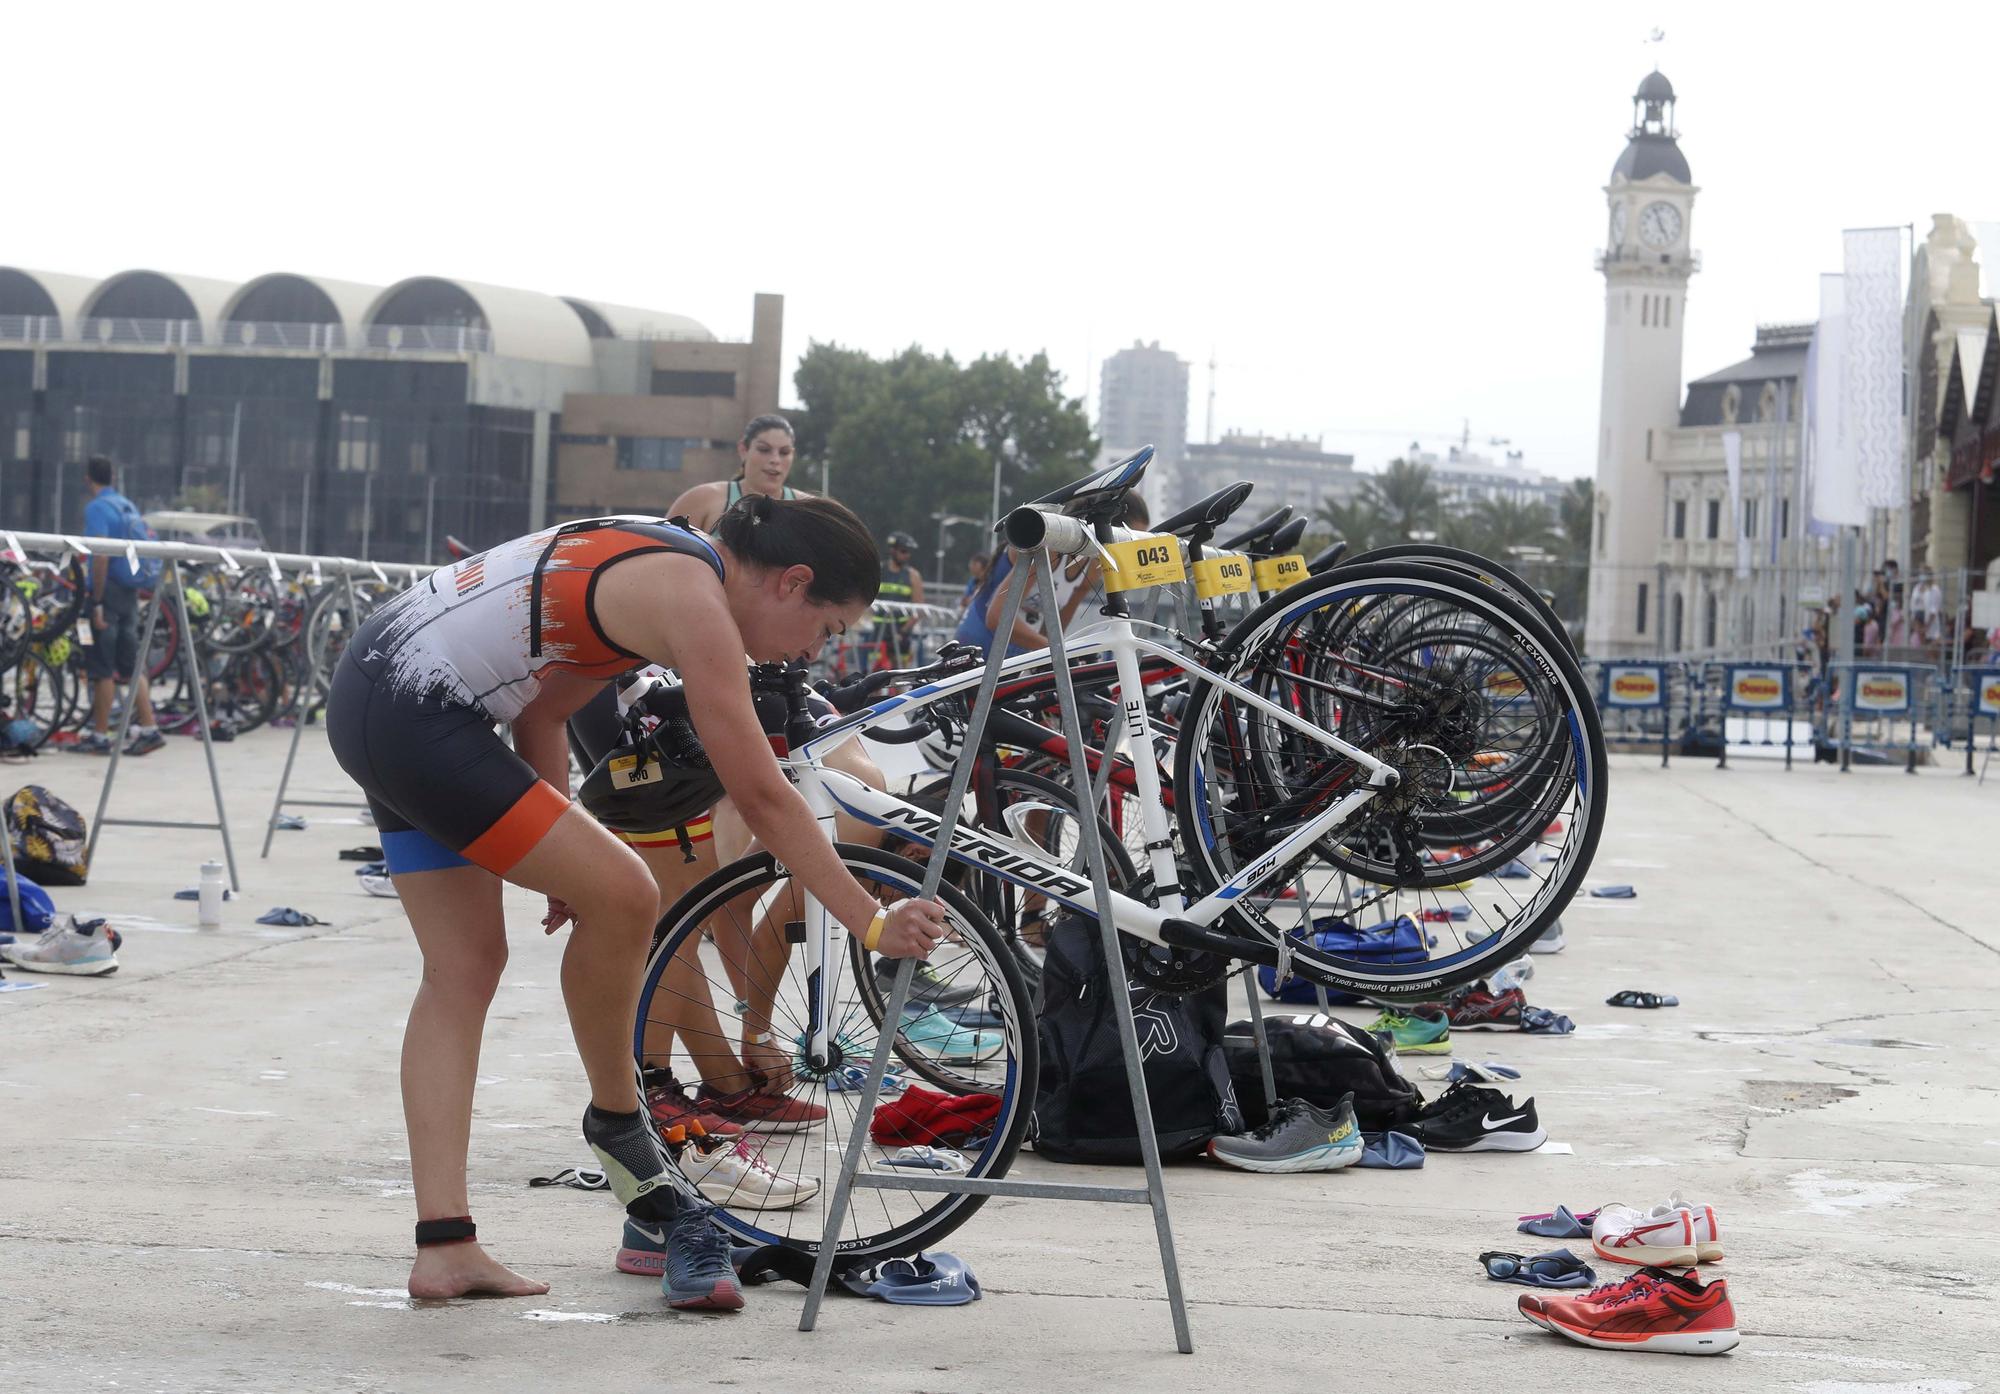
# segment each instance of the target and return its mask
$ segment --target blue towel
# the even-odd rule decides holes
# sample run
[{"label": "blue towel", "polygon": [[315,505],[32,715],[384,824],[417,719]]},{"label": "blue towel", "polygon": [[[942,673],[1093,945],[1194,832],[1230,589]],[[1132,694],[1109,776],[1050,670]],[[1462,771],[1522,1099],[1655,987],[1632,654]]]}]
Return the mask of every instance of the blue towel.
[{"label": "blue towel", "polygon": [[1634,899],[1637,894],[1635,888],[1630,885],[1612,885],[1595,888],[1590,891],[1590,895],[1594,898],[1615,899]]},{"label": "blue towel", "polygon": [[1379,1169],[1418,1169],[1424,1166],[1426,1152],[1423,1143],[1405,1132],[1363,1132],[1364,1150],[1362,1157],[1353,1164],[1358,1168]]}]

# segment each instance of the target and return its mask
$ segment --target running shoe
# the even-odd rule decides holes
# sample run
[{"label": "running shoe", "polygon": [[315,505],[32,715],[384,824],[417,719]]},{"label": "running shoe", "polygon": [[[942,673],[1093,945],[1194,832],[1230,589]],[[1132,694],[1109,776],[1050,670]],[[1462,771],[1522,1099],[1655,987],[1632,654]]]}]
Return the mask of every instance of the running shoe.
[{"label": "running shoe", "polygon": [[1529,946],[1528,952],[1532,954],[1553,954],[1562,952],[1566,945],[1566,940],[1562,924],[1559,920]]},{"label": "running shoe", "polygon": [[108,735],[93,730],[82,735],[65,748],[71,753],[90,755],[108,756],[112,752],[113,744]]},{"label": "running shoe", "polygon": [[114,944],[102,919],[78,920],[72,915],[63,915],[46,931],[36,938],[0,945],[0,955],[9,964],[27,971],[62,975],[102,976],[117,972],[119,965]]},{"label": "running shoe", "polygon": [[1489,989],[1484,982],[1454,995],[1446,1010],[1449,1025],[1452,1030],[1519,1030],[1526,1004],[1525,993],[1518,987],[1510,987],[1496,992]]},{"label": "running shoe", "polygon": [[1723,1255],[1713,1208],[1672,1198],[1646,1212],[1624,1205],[1604,1205],[1592,1225],[1593,1246],[1601,1257],[1617,1262],[1663,1267],[1720,1261]]},{"label": "running shoe", "polygon": [[[1576,1303],[1596,1305],[1647,1289],[1672,1276],[1667,1270],[1648,1266],[1619,1281],[1599,1284],[1584,1293],[1559,1299]],[[1533,1323],[1545,1330],[1553,1330],[1545,1310],[1546,1303],[1557,1298],[1525,1294],[1517,1300],[1517,1309]]]},{"label": "running shoe", "polygon": [[645,1093],[646,1106],[658,1130],[662,1132],[677,1126],[685,1128],[696,1124],[704,1133],[733,1140],[743,1132],[742,1126],[718,1114],[697,1108],[677,1080],[669,1074],[663,1082],[648,1084]]},{"label": "running shoe", "polygon": [[1427,1009],[1419,1008],[1406,1015],[1385,1008],[1378,1018],[1365,1028],[1372,1033],[1387,1033],[1393,1038],[1396,1053],[1403,1054],[1443,1055],[1451,1052],[1449,1034],[1450,1024],[1444,1013],[1426,1014]]},{"label": "running shoe", "polygon": [[723,1233],[710,1221],[713,1207],[683,1201],[679,1215],[667,1224],[664,1231],[664,1261],[660,1284],[668,1307],[680,1310],[736,1311],[745,1306],[739,1282],[730,1260],[730,1247]]},{"label": "running shoe", "polygon": [[792,1133],[806,1131],[823,1123],[827,1116],[826,1108],[785,1094],[769,1094],[750,1089],[724,1094],[703,1083],[697,1091],[693,1102],[702,1115],[714,1114],[744,1130],[777,1133]]},{"label": "running shoe", "polygon": [[940,1062],[957,1064],[978,1063],[999,1054],[1006,1047],[1003,1033],[961,1025],[934,1006],[925,1006],[913,1015],[907,1014],[901,1036],[904,1041]]},{"label": "running shoe", "polygon": [[136,732],[124,747],[123,754],[128,757],[142,756],[163,748],[166,744],[165,738],[156,727]]},{"label": "running shoe", "polygon": [[814,1198],[822,1188],[819,1179],[785,1176],[774,1169],[765,1158],[761,1149],[753,1150],[746,1139],[740,1137],[732,1142],[717,1141],[706,1150],[694,1143],[684,1148],[678,1160],[681,1171],[711,1202],[733,1211],[788,1210]]},{"label": "running shoe", "polygon": [[1451,1152],[1494,1151],[1524,1152],[1538,1149],[1546,1140],[1546,1132],[1540,1127],[1532,1097],[1517,1106],[1499,1090],[1484,1088],[1468,1082],[1455,1085],[1424,1109],[1409,1129],[1429,1150]]},{"label": "running shoe", "polygon": [[1596,1348],[1710,1356],[1731,1350],[1741,1342],[1725,1279],[1704,1284],[1694,1272],[1679,1274],[1662,1271],[1660,1278],[1613,1297],[1597,1300],[1544,1298],[1541,1310],[1544,1327],[1579,1343]]},{"label": "running shoe", "polygon": [[389,898],[399,898],[389,874],[371,875],[362,874],[357,876],[357,881],[361,889],[368,895]]},{"label": "running shoe", "polygon": [[1207,1147],[1209,1157],[1246,1171],[1274,1173],[1339,1170],[1357,1163],[1366,1148],[1354,1115],[1351,1092],[1332,1110],[1322,1110],[1304,1099],[1282,1099],[1265,1124],[1245,1134],[1211,1138]]},{"label": "running shoe", "polygon": [[[940,975],[927,963],[919,961],[914,967],[909,997],[910,1002],[946,1007],[962,1005],[981,995],[987,986],[982,973],[969,974],[970,981],[955,982]],[[893,988],[895,974],[899,960],[877,957],[873,969],[877,984],[885,1002]]]}]

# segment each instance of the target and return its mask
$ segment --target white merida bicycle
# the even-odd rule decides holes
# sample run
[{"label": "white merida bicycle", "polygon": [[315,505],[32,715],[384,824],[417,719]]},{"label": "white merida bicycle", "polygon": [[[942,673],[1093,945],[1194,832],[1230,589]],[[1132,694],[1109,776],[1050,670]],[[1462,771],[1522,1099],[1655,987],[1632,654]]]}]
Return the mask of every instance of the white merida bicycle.
[{"label": "white merida bicycle", "polygon": [[[1604,819],[1604,745],[1585,681],[1565,646],[1525,606],[1470,574],[1399,561],[1314,575],[1260,605],[1215,644],[1133,620],[1115,590],[1100,621],[1069,635],[1070,651],[1112,655],[1146,865],[1110,899],[1136,989],[1172,992],[1216,982],[1239,960],[1372,998],[1433,999],[1523,952],[1569,901],[1589,864]],[[791,1055],[791,1117],[759,1130],[733,1160],[691,1142],[681,1167],[718,1205],[718,1220],[745,1241],[817,1250],[842,1153],[857,1119],[854,1104],[884,1016],[890,963],[865,952],[768,852],[721,867],[668,910],[658,927],[634,1039],[641,1066],[691,1081],[735,1044],[745,1004],[768,1018],[777,1047]],[[1002,827],[956,825],[940,890],[952,929],[919,977],[893,1043],[892,1068],[904,1083],[945,1092],[968,1140],[944,1164],[988,1179],[1005,1175],[1030,1122],[1037,1067],[1035,1015],[1015,947],[981,912],[967,882],[989,876],[1078,915],[1096,917],[1095,889],[1075,850],[1080,800],[1046,792],[1003,813]],[[835,841],[846,868],[888,902],[921,892],[941,815],[822,764],[823,756],[867,727],[923,720],[927,708],[963,705],[988,672],[948,660],[912,674],[918,685],[838,720],[812,724],[803,673],[764,670],[754,685],[785,694],[792,719],[784,768],[831,834],[840,822],[897,849]],[[1023,555],[1104,546],[1127,571],[1176,571],[1179,549],[1107,523],[1144,466],[1143,456],[1072,486],[1010,517],[1009,538]],[[875,1185],[856,1192],[839,1239],[843,1253],[880,1258],[934,1245],[977,1208],[984,1197]],[[1433,942],[1423,962],[1390,964],[1345,952],[1315,912],[1325,906],[1357,924],[1408,915]],[[862,1164],[878,1178],[941,1160],[901,1155],[905,1144],[928,1140],[885,1095]],[[1165,657],[1188,677],[1176,729],[1168,729],[1145,696],[1140,661]],[[1048,668],[1044,650],[1005,660],[1002,676]]]}]

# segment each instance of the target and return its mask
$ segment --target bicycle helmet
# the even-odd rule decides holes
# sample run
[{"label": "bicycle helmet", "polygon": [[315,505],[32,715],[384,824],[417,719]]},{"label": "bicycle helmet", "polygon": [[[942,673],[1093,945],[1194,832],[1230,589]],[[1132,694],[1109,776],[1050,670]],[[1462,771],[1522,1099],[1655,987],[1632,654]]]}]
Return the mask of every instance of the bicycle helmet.
[{"label": "bicycle helmet", "polygon": [[898,548],[914,552],[917,545],[914,538],[907,532],[899,530],[890,533],[885,541],[889,549],[894,550]]},{"label": "bicycle helmet", "polygon": [[[708,813],[723,796],[723,785],[710,762],[691,717],[683,685],[674,676],[659,674],[643,680],[646,687],[627,702],[623,737],[592,768],[579,789],[579,800],[594,819],[613,831],[633,833],[656,832],[694,822]],[[766,734],[783,734],[787,720],[783,694],[755,693],[753,699]]]}]

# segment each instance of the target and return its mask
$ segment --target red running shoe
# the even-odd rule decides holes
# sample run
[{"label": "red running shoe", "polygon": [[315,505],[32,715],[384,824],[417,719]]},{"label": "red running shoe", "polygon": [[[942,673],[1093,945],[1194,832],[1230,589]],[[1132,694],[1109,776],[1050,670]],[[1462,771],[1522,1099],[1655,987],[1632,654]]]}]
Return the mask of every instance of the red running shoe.
[{"label": "red running shoe", "polygon": [[742,1126],[712,1111],[696,1107],[679,1084],[671,1082],[652,1086],[645,1091],[646,1104],[657,1130],[663,1134],[671,1128],[699,1124],[701,1130],[710,1135],[726,1138],[737,1138],[743,1131]]},{"label": "red running shoe", "polygon": [[731,1094],[718,1093],[705,1083],[697,1091],[694,1104],[705,1113],[714,1113],[746,1130],[776,1133],[793,1133],[806,1131],[823,1123],[828,1114],[825,1108],[788,1095],[763,1093],[748,1089]]},{"label": "red running shoe", "polygon": [[1497,994],[1491,993],[1483,981],[1456,993],[1447,1002],[1422,1004],[1413,1011],[1431,1015],[1444,1014],[1451,1030],[1521,1030],[1526,1003],[1524,991],[1516,987]]},{"label": "red running shoe", "polygon": [[1554,1330],[1545,1310],[1548,1303],[1559,1300],[1596,1305],[1648,1288],[1673,1276],[1668,1270],[1657,1267],[1646,1267],[1619,1281],[1597,1285],[1585,1293],[1572,1297],[1561,1294],[1522,1294],[1517,1300],[1517,1309],[1533,1323],[1545,1330]]},{"label": "red running shoe", "polygon": [[1734,1310],[1728,1296],[1726,1280],[1718,1279],[1704,1285],[1696,1274],[1663,1272],[1660,1279],[1599,1301],[1556,1298],[1543,1299],[1542,1314],[1549,1329],[1576,1342],[1596,1348],[1701,1355],[1721,1354],[1740,1344]]}]

